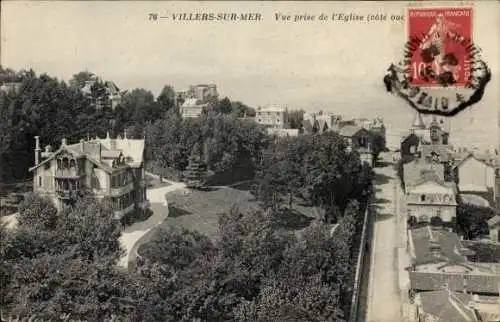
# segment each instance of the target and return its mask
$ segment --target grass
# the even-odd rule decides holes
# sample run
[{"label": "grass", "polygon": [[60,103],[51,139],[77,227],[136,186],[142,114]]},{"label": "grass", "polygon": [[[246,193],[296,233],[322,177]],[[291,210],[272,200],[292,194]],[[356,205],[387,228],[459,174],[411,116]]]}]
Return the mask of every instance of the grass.
[{"label": "grass", "polygon": [[[259,205],[252,194],[248,191],[228,187],[203,191],[189,190],[188,194],[178,191],[174,191],[167,194],[167,198],[169,205],[169,216],[160,224],[143,237],[137,246],[140,252],[141,245],[144,245],[150,241],[155,239],[157,235],[171,227],[181,227],[190,230],[199,232],[207,236],[213,241],[217,240],[218,232],[218,224],[219,214],[228,211],[235,205],[240,211],[246,212],[259,209]],[[280,226],[288,230],[299,231],[308,226],[313,218],[319,218],[319,213],[316,208],[299,205],[294,205],[292,211],[286,211],[280,214]],[[162,204],[158,203],[152,203],[151,207],[154,212],[166,211],[166,207]]]}]

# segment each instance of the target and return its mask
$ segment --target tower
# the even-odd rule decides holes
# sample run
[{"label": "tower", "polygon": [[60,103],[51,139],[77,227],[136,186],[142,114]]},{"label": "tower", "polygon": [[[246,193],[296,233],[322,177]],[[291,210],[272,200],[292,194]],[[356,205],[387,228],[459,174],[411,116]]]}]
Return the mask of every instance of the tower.
[{"label": "tower", "polygon": [[421,115],[418,111],[415,114],[413,122],[411,127],[413,128],[411,129],[425,129],[426,127]]},{"label": "tower", "polygon": [[433,116],[432,121],[429,126],[430,135],[431,143],[434,144],[439,144],[443,143],[441,141],[442,131],[441,126],[437,120],[436,116]]}]

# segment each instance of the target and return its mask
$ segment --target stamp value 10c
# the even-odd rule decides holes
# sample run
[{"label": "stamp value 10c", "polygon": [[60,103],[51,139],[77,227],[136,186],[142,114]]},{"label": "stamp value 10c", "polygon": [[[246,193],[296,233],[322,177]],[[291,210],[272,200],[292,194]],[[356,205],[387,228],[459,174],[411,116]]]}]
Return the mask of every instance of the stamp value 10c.
[{"label": "stamp value 10c", "polygon": [[409,8],[407,18],[407,41],[418,39],[418,46],[415,47],[407,66],[409,70],[409,80],[411,85],[422,87],[466,87],[471,75],[471,62],[470,51],[466,45],[472,43],[473,29],[472,8]]}]

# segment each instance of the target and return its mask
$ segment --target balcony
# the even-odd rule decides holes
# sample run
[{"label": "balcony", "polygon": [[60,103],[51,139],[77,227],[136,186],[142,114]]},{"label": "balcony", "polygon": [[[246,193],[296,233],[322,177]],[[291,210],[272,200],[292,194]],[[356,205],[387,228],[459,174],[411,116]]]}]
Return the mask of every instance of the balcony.
[{"label": "balcony", "polygon": [[70,178],[76,179],[82,176],[83,175],[79,173],[77,169],[73,168],[69,168],[71,169],[56,169],[55,173],[55,177],[58,178],[65,178],[72,179]]},{"label": "balcony", "polygon": [[121,196],[134,190],[134,185],[132,181],[124,186],[119,187],[115,188],[110,188],[110,196]]},{"label": "balcony", "polygon": [[57,189],[56,192],[58,198],[65,199],[70,199],[75,196],[76,191],[70,190]]}]

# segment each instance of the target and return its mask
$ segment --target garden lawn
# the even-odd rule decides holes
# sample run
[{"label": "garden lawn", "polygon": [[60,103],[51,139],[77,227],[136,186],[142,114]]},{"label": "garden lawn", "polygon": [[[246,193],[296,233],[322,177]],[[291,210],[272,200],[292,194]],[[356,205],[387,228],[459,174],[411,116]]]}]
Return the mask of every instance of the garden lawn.
[{"label": "garden lawn", "polygon": [[[184,189],[167,193],[168,207],[168,217],[160,224],[154,228],[142,238],[136,245],[139,253],[141,246],[154,239],[159,234],[171,227],[181,227],[193,231],[197,231],[207,236],[213,241],[217,240],[218,232],[218,224],[219,214],[227,212],[234,206],[243,212],[258,209],[259,207],[252,194],[246,190],[240,190],[229,187],[222,187],[210,190],[202,191]],[[313,218],[319,218],[319,213],[315,208],[298,205],[294,205],[293,210],[284,212],[280,217],[280,225],[284,228],[293,231],[299,232],[309,225]],[[151,206],[153,212],[167,211],[167,207],[161,203],[152,203]]]}]

